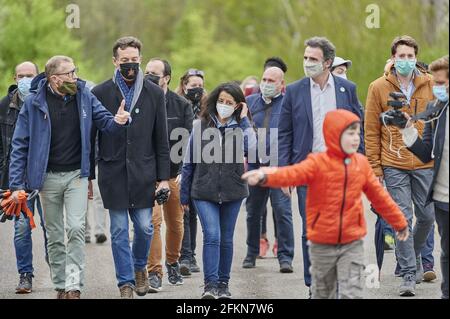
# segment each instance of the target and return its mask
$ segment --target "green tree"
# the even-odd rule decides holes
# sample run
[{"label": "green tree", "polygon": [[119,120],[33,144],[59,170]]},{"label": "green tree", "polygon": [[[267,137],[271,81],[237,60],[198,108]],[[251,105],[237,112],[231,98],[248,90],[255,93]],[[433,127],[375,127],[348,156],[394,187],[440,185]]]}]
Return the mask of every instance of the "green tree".
[{"label": "green tree", "polygon": [[2,76],[0,79],[0,92],[6,92],[7,87],[11,84],[14,73],[14,68],[18,63],[28,60],[36,63],[42,70],[46,62],[51,56],[58,55],[65,55],[73,57],[80,68],[81,74],[88,71],[88,63],[85,61],[79,61],[80,53],[82,49],[82,42],[74,38],[70,30],[66,26],[66,16],[64,10],[56,10],[54,6],[53,0],[42,1],[24,0],[20,1],[6,0],[0,0],[0,44],[0,55],[1,59],[0,64],[0,73]]}]

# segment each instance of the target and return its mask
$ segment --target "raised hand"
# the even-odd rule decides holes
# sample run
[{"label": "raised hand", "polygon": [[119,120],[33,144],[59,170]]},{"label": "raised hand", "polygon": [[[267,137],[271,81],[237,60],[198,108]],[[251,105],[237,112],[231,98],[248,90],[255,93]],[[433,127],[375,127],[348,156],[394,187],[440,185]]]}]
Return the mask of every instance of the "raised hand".
[{"label": "raised hand", "polygon": [[116,114],[114,119],[117,124],[121,125],[125,125],[128,121],[130,117],[130,113],[126,111],[125,110],[125,100],[122,100],[121,104]]}]

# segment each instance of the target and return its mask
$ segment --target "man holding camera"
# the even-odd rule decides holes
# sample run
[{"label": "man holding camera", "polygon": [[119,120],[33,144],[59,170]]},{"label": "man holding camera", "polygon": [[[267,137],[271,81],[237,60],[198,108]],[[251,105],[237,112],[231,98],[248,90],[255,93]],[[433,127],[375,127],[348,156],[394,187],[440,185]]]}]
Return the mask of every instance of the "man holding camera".
[{"label": "man holding camera", "polygon": [[[113,62],[116,68],[113,78],[95,87],[92,91],[108,110],[115,111],[122,100],[122,107],[131,114],[131,122],[128,128],[115,136],[108,136],[99,132],[98,141],[99,152],[98,157],[99,180],[98,182],[105,208],[110,211],[112,249],[120,294],[122,299],[132,299],[134,290],[141,297],[149,291],[148,275],[146,267],[153,234],[152,215],[155,199],[168,196],[170,173],[170,160],[164,92],[156,84],[144,80],[144,74],[140,68],[142,43],[134,37],[126,37],[118,40],[113,49]],[[129,216],[134,224],[134,232],[132,248],[130,248],[129,233]],[[95,161],[91,160],[91,179],[95,179]],[[94,140],[96,134],[95,130],[92,135]],[[91,151],[91,159],[95,153]]]},{"label": "man holding camera", "polygon": [[[433,176],[433,163],[424,164],[404,146],[400,129],[394,125],[383,125],[379,115],[392,109],[391,94],[396,92],[403,93],[405,105],[401,110],[411,116],[424,112],[429,101],[433,100],[433,80],[424,70],[417,66],[418,45],[414,39],[408,36],[396,37],[392,44],[391,50],[393,66],[385,75],[372,83],[369,88],[365,113],[365,134],[366,154],[376,174],[380,178],[380,182],[385,182],[388,191],[405,215],[413,235],[406,242],[397,242],[396,253],[401,270],[402,281],[400,291],[400,296],[415,296],[415,284],[421,282],[423,277],[423,271],[420,254],[435,220],[433,207],[427,204],[427,195]],[[417,221],[412,232],[413,205]],[[417,129],[421,135],[424,128],[424,124],[418,124]]]}]

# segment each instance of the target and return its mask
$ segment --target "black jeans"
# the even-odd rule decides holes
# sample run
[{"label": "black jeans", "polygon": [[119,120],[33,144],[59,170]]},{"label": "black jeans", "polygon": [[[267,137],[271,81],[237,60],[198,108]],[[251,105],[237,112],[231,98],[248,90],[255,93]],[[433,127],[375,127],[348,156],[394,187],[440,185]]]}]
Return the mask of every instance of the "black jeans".
[{"label": "black jeans", "polygon": [[436,221],[438,226],[438,230],[441,238],[441,260],[442,282],[441,288],[442,292],[442,299],[449,299],[449,216],[448,203],[447,205],[447,210],[443,210],[439,205],[435,205],[435,211]]},{"label": "black jeans", "polygon": [[195,256],[197,229],[197,213],[194,206],[191,202],[189,205],[189,211],[184,211],[184,234],[183,238],[181,251],[180,262],[187,261],[191,261]]}]

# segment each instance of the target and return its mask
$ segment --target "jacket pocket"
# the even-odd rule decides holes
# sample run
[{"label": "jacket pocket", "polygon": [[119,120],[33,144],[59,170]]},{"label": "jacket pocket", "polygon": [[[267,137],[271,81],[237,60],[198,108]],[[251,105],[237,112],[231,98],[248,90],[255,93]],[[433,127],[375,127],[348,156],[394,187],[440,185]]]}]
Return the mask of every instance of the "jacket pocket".
[{"label": "jacket pocket", "polygon": [[311,226],[312,231],[315,227],[320,217],[320,213],[319,211],[313,222]]}]

